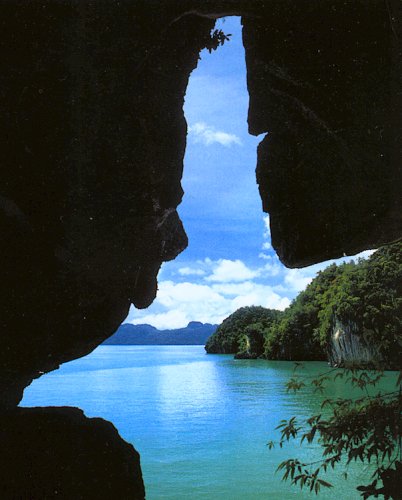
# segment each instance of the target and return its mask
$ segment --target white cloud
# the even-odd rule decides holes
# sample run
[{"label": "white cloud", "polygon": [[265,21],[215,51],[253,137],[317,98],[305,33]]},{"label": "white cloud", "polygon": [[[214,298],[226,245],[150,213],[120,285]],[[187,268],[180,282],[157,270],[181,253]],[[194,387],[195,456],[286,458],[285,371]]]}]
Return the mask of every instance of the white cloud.
[{"label": "white cloud", "polygon": [[236,297],[233,301],[232,304],[235,310],[241,307],[256,305],[260,305],[264,307],[269,308],[283,310],[290,305],[290,300],[285,297],[281,298],[279,295],[272,291],[269,293],[262,296],[256,290],[256,292]]},{"label": "white cloud", "polygon": [[187,325],[189,321],[196,320],[219,324],[228,316],[240,307],[254,305],[284,310],[290,303],[290,299],[282,297],[269,286],[248,281],[241,283],[215,283],[207,285],[190,283],[175,283],[171,281],[164,281],[160,283],[157,297],[154,303],[148,310],[142,311],[131,309],[128,321],[134,324],[148,323],[160,329],[180,328]]},{"label": "white cloud", "polygon": [[270,229],[270,220],[269,215],[267,215],[263,217],[264,225],[265,225],[264,238],[270,238],[271,234]]},{"label": "white cloud", "polygon": [[187,315],[185,311],[174,309],[166,312],[160,313],[150,313],[142,316],[131,321],[132,324],[149,324],[161,330],[168,329],[173,329],[185,327],[191,320]]},{"label": "white cloud", "polygon": [[233,311],[231,308],[231,299],[213,290],[211,286],[196,284],[188,282],[176,284],[170,281],[159,283],[159,289],[157,297],[154,303],[147,311],[131,311],[129,321],[135,324],[146,322],[160,328],[174,328],[183,327],[187,325],[189,321],[196,320],[204,322],[219,323]]},{"label": "white cloud", "polygon": [[206,285],[191,283],[192,282],[176,283],[172,281],[164,281],[159,284],[158,296],[156,300],[162,305],[166,307],[170,307],[174,305],[178,302],[185,304],[185,303],[202,302],[211,302],[220,298],[217,293],[211,291],[210,287]]},{"label": "white cloud", "polygon": [[235,260],[221,259],[217,261],[217,264],[210,276],[206,277],[206,281],[221,282],[234,282],[245,281],[253,278],[258,276],[260,271],[258,270],[253,270],[247,267],[240,259]]},{"label": "white cloud", "polygon": [[275,292],[271,286],[250,281],[239,283],[221,283],[212,285],[212,289],[226,296],[233,296],[232,305],[235,310],[240,307],[252,305],[260,305],[264,307],[283,310],[290,304],[290,300],[286,297],[282,297]]},{"label": "white cloud", "polygon": [[251,281],[246,281],[241,283],[225,283],[213,284],[212,287],[213,290],[221,294],[229,296],[236,296],[246,294],[252,292],[257,285]]},{"label": "white cloud", "polygon": [[[253,305],[282,310],[289,306],[291,300],[312,281],[317,272],[325,268],[334,261],[329,261],[305,268],[299,269],[288,269],[281,265],[276,255],[269,256],[263,267],[251,268],[239,259],[235,260],[222,259],[214,261],[208,258],[198,261],[194,265],[181,268],[181,276],[188,276],[188,281],[177,283],[170,279],[160,280],[157,297],[152,305],[146,310],[136,310],[132,307],[127,321],[135,324],[142,323],[148,323],[160,329],[167,329],[183,327],[193,320],[219,324],[228,316],[240,307]],[[368,251],[353,257],[367,257],[373,251]],[[341,260],[350,261],[352,256]],[[204,275],[193,271],[204,271]],[[198,280],[197,284],[191,281]]]},{"label": "white cloud", "polygon": [[226,147],[230,147],[232,144],[243,145],[239,137],[233,134],[228,133],[223,131],[217,130],[212,126],[208,125],[203,122],[198,122],[193,125],[189,126],[188,130],[189,134],[193,137],[194,142],[203,144],[207,146],[216,143],[220,144]]},{"label": "white cloud", "polygon": [[[264,226],[263,239],[266,240],[270,240],[268,241],[264,241],[262,244],[262,250],[267,251],[271,250],[272,248],[271,242],[270,223],[269,215],[265,215],[263,218]],[[259,253],[259,257],[263,259],[268,260],[272,258],[271,256],[263,252]]]},{"label": "white cloud", "polygon": [[201,276],[205,275],[205,271],[201,269],[197,269],[188,267],[183,267],[178,270],[178,273],[183,276],[195,275],[196,276]]},{"label": "white cloud", "polygon": [[310,273],[309,275],[308,270],[300,269],[290,269],[285,272],[284,278],[284,282],[287,287],[292,291],[298,292],[304,290],[307,286],[312,280],[315,274],[315,272]]},{"label": "white cloud", "polygon": [[204,264],[204,263],[208,265],[210,265],[214,262],[208,257],[207,257],[203,260],[205,261],[199,260],[196,262],[199,264]]},{"label": "white cloud", "polygon": [[268,263],[262,268],[261,273],[264,276],[278,276],[281,272],[283,270],[283,266],[280,264],[279,260],[275,261],[274,258],[272,263]]}]

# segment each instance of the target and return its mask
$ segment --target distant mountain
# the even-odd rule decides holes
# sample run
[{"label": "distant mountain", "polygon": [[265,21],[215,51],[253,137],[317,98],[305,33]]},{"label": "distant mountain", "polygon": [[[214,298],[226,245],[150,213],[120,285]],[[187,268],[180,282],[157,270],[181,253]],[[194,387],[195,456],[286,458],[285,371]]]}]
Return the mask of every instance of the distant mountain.
[{"label": "distant mountain", "polygon": [[178,329],[166,330],[159,330],[148,324],[140,324],[136,325],[130,324],[122,324],[113,335],[104,341],[102,345],[204,345],[209,337],[215,332],[217,325],[213,325],[208,323],[204,324],[196,321],[191,321],[186,327]]}]

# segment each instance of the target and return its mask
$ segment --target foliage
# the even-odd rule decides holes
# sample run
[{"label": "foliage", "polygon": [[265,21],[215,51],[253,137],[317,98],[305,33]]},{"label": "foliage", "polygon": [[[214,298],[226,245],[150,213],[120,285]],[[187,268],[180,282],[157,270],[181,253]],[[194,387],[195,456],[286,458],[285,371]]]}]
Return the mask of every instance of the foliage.
[{"label": "foliage", "polygon": [[258,307],[241,308],[226,319],[213,336],[208,339],[205,350],[210,353],[234,353],[238,357],[264,357],[268,359],[297,360],[325,360],[337,320],[346,325],[353,325],[353,329],[361,338],[363,343],[375,345],[382,359],[386,361],[388,367],[399,367],[402,359],[402,251],[402,243],[399,242],[376,251],[368,260],[361,259],[357,262],[344,263],[338,266],[333,264],[317,274],[316,278],[297,297],[283,313]]},{"label": "foliage", "polygon": [[322,345],[326,342],[330,334],[333,321],[337,318],[344,322],[353,322],[356,326],[356,330],[366,336],[366,342],[374,343],[390,366],[399,367],[401,361],[402,345],[402,241],[389,246],[383,247],[373,254],[369,259],[360,261],[341,276],[332,289],[327,291],[323,298],[324,302],[320,315],[320,326],[319,337]]},{"label": "foliage", "polygon": [[399,367],[402,356],[402,340],[401,336],[402,326],[402,243],[399,242],[376,251],[369,259],[339,265],[333,264],[318,273],[317,277],[297,297],[285,311],[280,321],[272,325],[266,335],[264,354],[268,359],[304,360],[323,359],[337,320],[347,325],[352,324],[356,332],[365,342],[374,344],[389,366]]},{"label": "foliage", "polygon": [[215,52],[219,46],[223,46],[225,42],[226,41],[230,41],[230,36],[231,38],[232,34],[226,34],[221,30],[215,29],[205,40],[205,45],[204,43],[205,48],[209,51],[210,54],[214,49]]},{"label": "foliage", "polygon": [[263,353],[264,347],[264,339],[265,329],[266,329],[262,323],[254,323],[245,327],[244,334],[239,338],[238,347],[238,352],[235,357],[238,358],[255,358],[259,357]]},{"label": "foliage", "polygon": [[344,264],[339,267],[333,264],[323,271],[319,272],[316,278],[307,286],[306,290],[301,292],[292,303],[290,307],[286,309],[281,320],[268,331],[265,347],[265,356],[270,359],[303,360],[325,360],[325,343],[320,342],[318,336],[320,325],[320,312],[325,301],[323,297],[332,287],[334,283],[352,264]]},{"label": "foliage", "polygon": [[[357,487],[364,499],[381,495],[385,498],[400,499],[402,495],[401,485],[402,461],[402,371],[399,377],[394,391],[373,393],[374,389],[383,377],[383,373],[378,371],[361,371],[350,369],[348,370],[335,370],[311,380],[314,391],[324,392],[326,385],[336,378],[344,378],[345,382],[359,391],[359,396],[351,399],[325,399],[322,404],[322,412],[312,416],[300,426],[295,416],[288,421],[282,420],[277,428],[282,433],[278,445],[282,447],[286,441],[298,439],[309,444],[318,441],[322,446],[322,459],[309,463],[305,463],[293,458],[284,461],[278,467],[278,471],[283,471],[283,480],[290,480],[292,484],[306,487],[318,494],[321,487],[330,488],[332,484],[322,478],[323,473],[342,464],[346,466],[353,461],[372,465],[372,482]],[[305,387],[306,378],[295,377],[287,383],[288,390],[299,390]],[[270,449],[276,445],[272,441],[267,444]],[[347,479],[347,470],[343,474]]]},{"label": "foliage", "polygon": [[[278,446],[283,447],[285,442],[297,439],[309,445],[315,441],[322,445],[322,459],[307,464],[293,457],[279,464],[278,470],[283,471],[283,479],[317,493],[323,488],[332,488],[331,484],[322,477],[328,469],[343,466],[355,461],[370,466],[372,474],[371,480],[357,488],[364,499],[372,497],[402,499],[402,376],[400,375],[394,390],[386,392],[378,391],[377,386],[384,376],[382,370],[362,371],[356,366],[347,370],[332,370],[312,380],[295,375],[287,383],[288,391],[311,390],[324,394],[334,379],[342,378],[351,391],[351,398],[329,398],[323,401],[321,411],[300,424],[296,417],[281,421],[277,428],[281,434]],[[402,313],[402,242],[378,249],[369,259],[337,266],[333,264],[319,274],[284,313],[281,320],[270,328],[265,345],[265,356],[274,358],[301,359],[305,356],[306,346],[310,349],[327,349],[337,321],[347,325],[353,325],[353,331],[361,337],[361,341],[375,346],[385,367],[400,367],[402,358]],[[271,441],[268,445],[271,449],[276,444]]]},{"label": "foliage", "polygon": [[207,341],[205,348],[208,353],[232,354],[250,352],[250,357],[257,357],[263,353],[264,336],[271,324],[279,319],[282,312],[258,306],[249,306],[238,309],[227,318],[223,322],[212,336]]}]

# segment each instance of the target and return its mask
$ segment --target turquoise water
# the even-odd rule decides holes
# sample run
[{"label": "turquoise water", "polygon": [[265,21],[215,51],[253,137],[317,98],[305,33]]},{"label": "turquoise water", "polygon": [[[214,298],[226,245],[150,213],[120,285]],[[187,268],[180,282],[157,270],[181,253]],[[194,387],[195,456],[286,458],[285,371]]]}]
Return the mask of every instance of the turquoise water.
[{"label": "turquoise water", "polygon": [[[233,360],[232,356],[220,355],[206,355],[202,346],[102,346],[86,357],[63,365],[60,369],[37,380],[25,392],[22,406],[68,405],[81,407],[87,416],[99,416],[112,421],[123,438],[132,443],[140,453],[148,500],[164,499],[247,500],[271,499],[276,500],[315,498],[315,495],[283,483],[275,470],[281,460],[296,457],[313,460],[320,457],[317,447],[293,444],[281,449],[268,450],[266,443],[279,437],[275,428],[279,420],[296,415],[301,418],[309,416],[318,410],[323,397],[308,393],[286,394],[285,383],[293,373],[294,363],[257,360]],[[332,490],[323,492],[318,498],[329,499],[361,499],[353,487],[367,479],[368,471],[357,465],[349,468],[350,478],[346,481],[336,475],[327,478],[337,486]],[[329,369],[324,362],[308,362],[304,371],[310,376]],[[344,382],[338,379],[331,387],[331,396],[346,396]]]}]

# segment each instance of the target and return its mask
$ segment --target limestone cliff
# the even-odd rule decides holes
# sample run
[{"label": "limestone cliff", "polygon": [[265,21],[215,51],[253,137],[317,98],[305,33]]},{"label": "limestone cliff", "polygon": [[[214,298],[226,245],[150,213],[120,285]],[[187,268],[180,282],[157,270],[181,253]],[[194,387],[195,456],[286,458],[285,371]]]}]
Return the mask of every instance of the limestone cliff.
[{"label": "limestone cliff", "polygon": [[339,367],[356,366],[362,367],[367,366],[371,367],[380,365],[383,360],[377,348],[369,339],[366,332],[360,332],[357,325],[352,322],[342,322],[337,319],[335,319],[327,350],[329,363],[333,366]]}]

